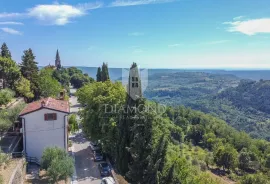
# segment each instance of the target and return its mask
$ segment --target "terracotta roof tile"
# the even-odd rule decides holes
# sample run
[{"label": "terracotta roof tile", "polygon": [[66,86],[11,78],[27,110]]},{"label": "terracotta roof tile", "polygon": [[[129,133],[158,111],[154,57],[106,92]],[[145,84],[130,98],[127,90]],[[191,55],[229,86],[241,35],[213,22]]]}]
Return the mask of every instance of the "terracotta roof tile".
[{"label": "terracotta roof tile", "polygon": [[[67,113],[69,113],[70,110],[69,103],[68,101],[61,100],[57,100],[53,98],[49,97],[47,98],[42,99],[38,101],[37,101],[27,104],[27,106],[21,111],[20,116],[27,114],[34,111],[38,110],[42,108],[45,108],[59,111]],[[42,105],[43,104],[45,105]]]}]

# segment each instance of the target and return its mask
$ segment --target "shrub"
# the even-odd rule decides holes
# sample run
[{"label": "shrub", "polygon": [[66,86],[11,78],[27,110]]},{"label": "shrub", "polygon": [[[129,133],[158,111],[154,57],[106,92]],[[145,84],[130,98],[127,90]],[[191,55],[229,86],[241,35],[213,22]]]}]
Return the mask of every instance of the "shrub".
[{"label": "shrub", "polygon": [[193,159],[192,161],[192,165],[197,165],[195,166],[199,165],[199,161],[197,159]]},{"label": "shrub", "polygon": [[237,181],[238,180],[238,176],[234,173],[232,172],[228,175],[228,179],[229,178],[234,181]]},{"label": "shrub", "polygon": [[74,171],[74,160],[70,157],[68,155],[66,151],[57,147],[54,147],[50,148],[46,148],[43,153],[42,157],[41,166],[43,169],[47,170],[47,174],[51,183],[55,183],[61,180],[67,180],[67,178],[72,176]]},{"label": "shrub", "polygon": [[73,133],[79,130],[78,122],[77,121],[76,116],[77,115],[73,114],[69,117],[68,124],[69,122],[69,130]]},{"label": "shrub", "polygon": [[57,147],[48,147],[50,148],[46,148],[43,153],[41,160],[41,168],[46,170],[50,167],[52,162],[54,159],[58,159],[60,160],[66,157],[67,156],[68,156],[66,152],[64,151],[66,150],[63,150]]},{"label": "shrub", "polygon": [[267,178],[267,177],[260,173],[256,174],[249,174],[242,177],[240,184],[269,184],[269,182]]},{"label": "shrub", "polygon": [[0,91],[0,105],[5,105],[9,103],[14,96],[15,94],[12,90],[8,89],[3,89],[1,90]]},{"label": "shrub", "polygon": [[70,139],[68,142],[68,146],[71,147],[72,147],[72,141]]},{"label": "shrub", "polygon": [[208,168],[205,162],[200,162],[200,167],[201,171],[206,171]]},{"label": "shrub", "polygon": [[67,156],[65,156],[65,157],[61,159],[57,159],[57,158],[52,160],[51,164],[48,169],[47,172],[47,176],[48,176],[51,183],[55,183],[61,180],[67,180],[67,178],[72,176],[74,171],[74,166],[73,159]]},{"label": "shrub", "polygon": [[1,151],[3,150],[0,150],[0,166],[2,166],[2,165],[7,163],[9,160],[9,156],[6,154]]}]

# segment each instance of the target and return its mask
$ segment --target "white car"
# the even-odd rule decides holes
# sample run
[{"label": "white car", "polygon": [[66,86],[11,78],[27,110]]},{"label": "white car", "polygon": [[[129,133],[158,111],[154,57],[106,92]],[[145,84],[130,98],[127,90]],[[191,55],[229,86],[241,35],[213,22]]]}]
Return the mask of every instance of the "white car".
[{"label": "white car", "polygon": [[104,177],[101,182],[101,184],[115,184],[115,182],[113,178],[111,177]]}]

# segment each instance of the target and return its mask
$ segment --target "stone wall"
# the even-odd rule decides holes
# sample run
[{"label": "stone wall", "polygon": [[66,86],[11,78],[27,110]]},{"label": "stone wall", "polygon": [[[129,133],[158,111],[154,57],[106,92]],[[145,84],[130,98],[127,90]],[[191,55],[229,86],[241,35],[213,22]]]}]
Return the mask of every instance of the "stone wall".
[{"label": "stone wall", "polygon": [[9,184],[23,184],[24,180],[25,170],[25,166],[24,168],[25,164],[24,165],[25,161],[26,160],[22,159],[18,162],[18,164],[14,171],[13,172],[11,177],[9,181]]}]

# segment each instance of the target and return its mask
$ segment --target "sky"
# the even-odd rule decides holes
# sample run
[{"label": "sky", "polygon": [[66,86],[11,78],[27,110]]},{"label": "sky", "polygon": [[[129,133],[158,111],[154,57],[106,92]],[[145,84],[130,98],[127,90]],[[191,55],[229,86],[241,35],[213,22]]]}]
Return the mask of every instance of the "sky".
[{"label": "sky", "polygon": [[270,0],[264,0],[132,0],[106,0],[100,1],[78,0],[54,1],[36,0],[8,1],[0,0],[0,43],[6,42],[12,54],[13,59],[19,64],[24,50],[31,48],[36,56],[36,60],[41,67],[50,64],[54,64],[56,50],[59,49],[62,65],[69,66],[99,66],[106,61],[110,67],[129,67],[133,62],[137,62],[140,67],[145,68],[244,68],[270,68]]}]

